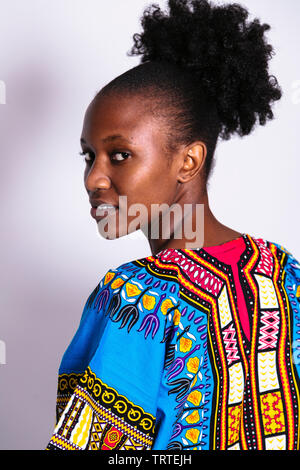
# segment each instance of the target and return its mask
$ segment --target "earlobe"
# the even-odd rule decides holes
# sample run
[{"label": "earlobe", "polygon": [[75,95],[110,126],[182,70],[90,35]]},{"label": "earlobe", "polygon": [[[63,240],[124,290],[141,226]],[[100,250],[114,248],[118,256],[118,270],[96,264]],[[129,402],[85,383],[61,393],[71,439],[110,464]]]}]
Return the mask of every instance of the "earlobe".
[{"label": "earlobe", "polygon": [[194,164],[193,158],[189,154],[185,156],[183,164],[179,172],[178,177],[178,182],[182,184],[188,182],[190,179],[193,172]]}]

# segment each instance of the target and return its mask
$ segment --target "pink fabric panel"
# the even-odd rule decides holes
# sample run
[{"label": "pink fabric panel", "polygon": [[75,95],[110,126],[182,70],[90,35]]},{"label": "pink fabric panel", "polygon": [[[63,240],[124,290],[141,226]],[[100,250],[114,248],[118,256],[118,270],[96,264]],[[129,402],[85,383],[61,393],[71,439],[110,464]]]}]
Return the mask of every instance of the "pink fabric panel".
[{"label": "pink fabric panel", "polygon": [[207,252],[213,256],[226,264],[232,265],[231,266],[233,273],[237,296],[238,313],[241,324],[246,337],[250,340],[250,329],[249,318],[246,304],[244,296],[240,282],[238,274],[238,268],[237,263],[239,260],[241,255],[246,248],[245,242],[242,237],[232,240],[221,245],[209,247],[202,248]]}]

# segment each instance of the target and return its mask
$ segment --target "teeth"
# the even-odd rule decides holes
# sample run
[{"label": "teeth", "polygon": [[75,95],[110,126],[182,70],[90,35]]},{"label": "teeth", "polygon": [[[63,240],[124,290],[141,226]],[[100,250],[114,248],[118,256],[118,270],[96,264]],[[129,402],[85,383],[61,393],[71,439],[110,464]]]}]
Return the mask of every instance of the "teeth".
[{"label": "teeth", "polygon": [[104,204],[100,205],[97,208],[97,210],[107,210],[116,209],[116,207],[112,205]]}]

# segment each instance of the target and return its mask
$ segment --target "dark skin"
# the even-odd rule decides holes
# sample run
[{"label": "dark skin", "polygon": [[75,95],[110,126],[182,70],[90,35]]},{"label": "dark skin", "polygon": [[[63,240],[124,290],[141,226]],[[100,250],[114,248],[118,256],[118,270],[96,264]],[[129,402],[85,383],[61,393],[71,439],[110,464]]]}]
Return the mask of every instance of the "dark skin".
[{"label": "dark skin", "polygon": [[[166,123],[162,118],[154,117],[149,110],[150,103],[136,96],[110,94],[96,97],[89,106],[85,115],[81,139],[82,149],[88,159],[84,175],[84,183],[90,199],[96,206],[103,202],[119,206],[116,219],[116,238],[140,228],[146,234],[153,255],[164,249],[170,248],[185,249],[193,240],[186,238],[184,232],[181,239],[174,238],[174,225],[171,217],[171,236],[167,238],[151,238],[150,227],[156,220],[151,214],[152,204],[179,204],[183,210],[184,204],[204,204],[203,246],[207,247],[222,244],[241,236],[242,234],[226,226],[217,220],[210,209],[206,185],[203,177],[205,160],[207,154],[206,145],[199,140],[187,146],[180,146],[170,160],[166,156]],[[147,215],[142,214],[138,227],[131,230],[129,224],[137,218],[138,212],[130,216],[127,211],[122,223],[117,216],[124,216],[123,208],[119,204],[119,196],[126,196],[128,209],[132,204],[141,203],[147,210]],[[196,229],[196,212],[192,211],[193,229]],[[121,137],[106,138],[117,135]],[[159,219],[159,226],[161,223],[162,215]]]}]

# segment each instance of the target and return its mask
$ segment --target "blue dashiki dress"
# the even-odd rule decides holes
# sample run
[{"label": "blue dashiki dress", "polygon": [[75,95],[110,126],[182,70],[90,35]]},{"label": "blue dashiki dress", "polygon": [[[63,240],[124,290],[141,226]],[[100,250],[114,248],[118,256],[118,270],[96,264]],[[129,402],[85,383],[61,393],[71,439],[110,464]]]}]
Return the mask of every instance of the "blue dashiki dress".
[{"label": "blue dashiki dress", "polygon": [[300,337],[300,265],[290,252],[280,245],[263,239],[244,234],[239,238],[215,247],[192,249],[166,249],[153,256],[129,262],[107,272],[86,301],[79,327],[64,355],[59,370],[57,404],[57,423],[46,450],[174,450],[243,449],[248,450],[299,449],[300,373],[299,359]]}]

